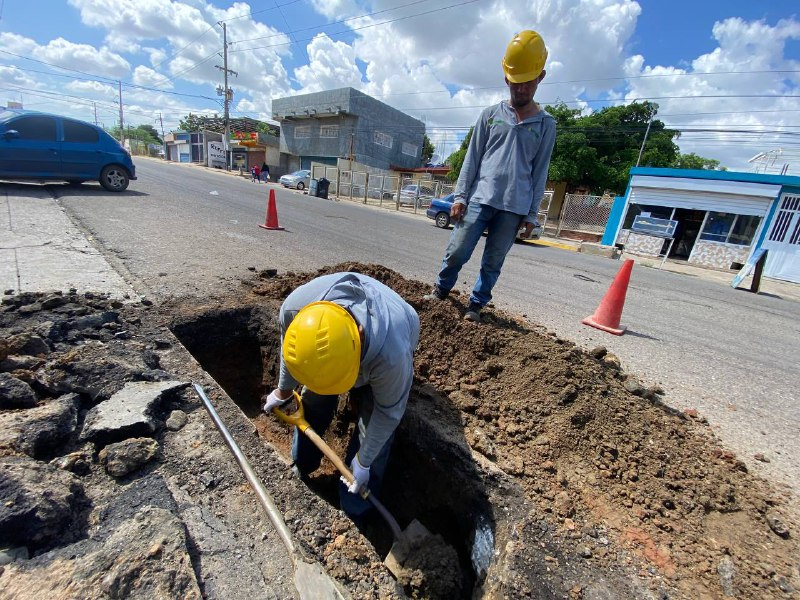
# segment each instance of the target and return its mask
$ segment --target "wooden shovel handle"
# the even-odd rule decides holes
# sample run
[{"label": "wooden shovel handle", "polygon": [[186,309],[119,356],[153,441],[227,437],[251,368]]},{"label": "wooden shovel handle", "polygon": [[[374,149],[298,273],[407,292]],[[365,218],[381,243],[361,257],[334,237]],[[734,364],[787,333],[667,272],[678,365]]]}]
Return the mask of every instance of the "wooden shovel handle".
[{"label": "wooden shovel handle", "polygon": [[347,481],[352,482],[354,481],[354,477],[352,473],[341,459],[316,432],[311,427],[307,427],[303,432],[334,465],[337,468]]}]

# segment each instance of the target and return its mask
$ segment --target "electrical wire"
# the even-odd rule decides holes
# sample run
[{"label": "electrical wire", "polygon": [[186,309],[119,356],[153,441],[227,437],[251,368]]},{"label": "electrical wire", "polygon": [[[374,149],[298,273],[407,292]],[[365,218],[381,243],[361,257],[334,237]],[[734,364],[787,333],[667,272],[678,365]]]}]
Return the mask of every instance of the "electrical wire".
[{"label": "electrical wire", "polygon": [[275,34],[237,40],[230,43],[242,43],[275,37],[279,37],[304,31],[319,29],[325,27],[357,20],[391,11],[426,2],[430,0],[415,0],[414,2],[382,10],[351,17],[337,21],[328,22],[316,27],[307,27],[290,31],[285,33]]},{"label": "electrical wire", "polygon": [[[354,32],[408,19],[438,12],[481,1],[482,0],[465,0],[465,1],[447,6],[406,16],[388,20],[373,24],[352,28],[346,31],[334,32],[330,35],[334,36],[354,33]],[[309,38],[305,38],[288,43],[283,43],[252,47],[235,50],[231,50],[230,53],[249,51],[260,49],[271,48],[275,47],[288,46],[294,43],[313,40],[316,36]]]}]

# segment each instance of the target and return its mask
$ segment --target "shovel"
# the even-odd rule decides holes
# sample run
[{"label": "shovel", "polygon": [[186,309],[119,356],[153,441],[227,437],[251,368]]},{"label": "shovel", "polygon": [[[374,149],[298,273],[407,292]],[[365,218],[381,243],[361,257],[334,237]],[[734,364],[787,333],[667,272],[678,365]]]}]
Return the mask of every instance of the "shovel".
[{"label": "shovel", "polygon": [[301,600],[347,600],[351,597],[345,592],[328,576],[317,562],[301,555],[291,538],[291,534],[281,514],[251,466],[217,413],[201,386],[195,382],[194,386],[214,424],[220,432],[258,498],[267,516],[277,531],[291,558],[294,570],[294,583]]},{"label": "shovel", "polygon": [[[379,500],[365,487],[360,493],[361,497],[370,502],[386,522],[392,533],[394,542],[383,563],[398,580],[405,572],[403,565],[413,550],[421,547],[433,534],[421,523],[415,518],[403,532],[397,521]],[[281,420],[296,427],[312,441],[317,447],[334,465],[348,482],[352,483],[354,479],[353,474],[339,457],[313,429],[304,417],[304,410],[301,397],[297,392],[292,392],[298,409],[289,415],[277,408],[273,408],[272,412]]]}]

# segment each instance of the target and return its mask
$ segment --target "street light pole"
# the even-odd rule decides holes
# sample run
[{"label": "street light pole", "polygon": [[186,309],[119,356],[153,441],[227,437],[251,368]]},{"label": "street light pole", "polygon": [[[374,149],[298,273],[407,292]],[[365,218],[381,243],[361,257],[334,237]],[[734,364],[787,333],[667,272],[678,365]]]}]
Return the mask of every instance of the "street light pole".
[{"label": "street light pole", "polygon": [[652,113],[649,119],[646,130],[640,150],[638,156],[636,164],[637,168],[639,166],[645,145],[653,119]]},{"label": "street light pole", "polygon": [[215,67],[223,71],[224,75],[224,89],[220,92],[224,99],[224,125],[225,129],[224,136],[224,148],[226,156],[226,169],[229,170],[231,169],[229,147],[230,131],[229,104],[233,96],[233,92],[228,88],[228,73],[238,76],[238,72],[228,69],[228,61],[226,23],[222,20],[223,38],[223,66],[215,65]]}]

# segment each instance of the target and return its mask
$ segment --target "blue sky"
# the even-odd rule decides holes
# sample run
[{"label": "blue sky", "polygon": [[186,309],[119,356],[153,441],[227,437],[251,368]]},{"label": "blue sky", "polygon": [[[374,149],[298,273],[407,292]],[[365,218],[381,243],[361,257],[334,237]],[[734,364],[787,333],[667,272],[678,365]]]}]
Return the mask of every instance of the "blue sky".
[{"label": "blue sky", "polygon": [[123,82],[123,106],[130,124],[148,123],[171,130],[186,113],[222,113],[215,87],[221,84],[221,20],[227,22],[230,67],[239,73],[229,81],[234,91],[232,114],[270,120],[272,98],[351,85],[424,121],[439,154],[448,155],[475,120],[481,108],[507,95],[499,65],[506,44],[518,29],[531,28],[540,31],[550,49],[546,78],[536,97],[543,102],[563,101],[586,112],[611,104],[651,98],[660,105],[658,118],[681,131],[680,150],[715,158],[731,169],[751,170],[750,156],[768,151],[800,173],[800,8],[795,1],[611,0],[275,0],[233,3],[213,0],[50,0],[44,4],[25,0],[0,0],[0,102],[21,100],[27,108],[58,111],[91,121],[97,108],[98,121],[110,126],[117,119],[117,79]]}]

